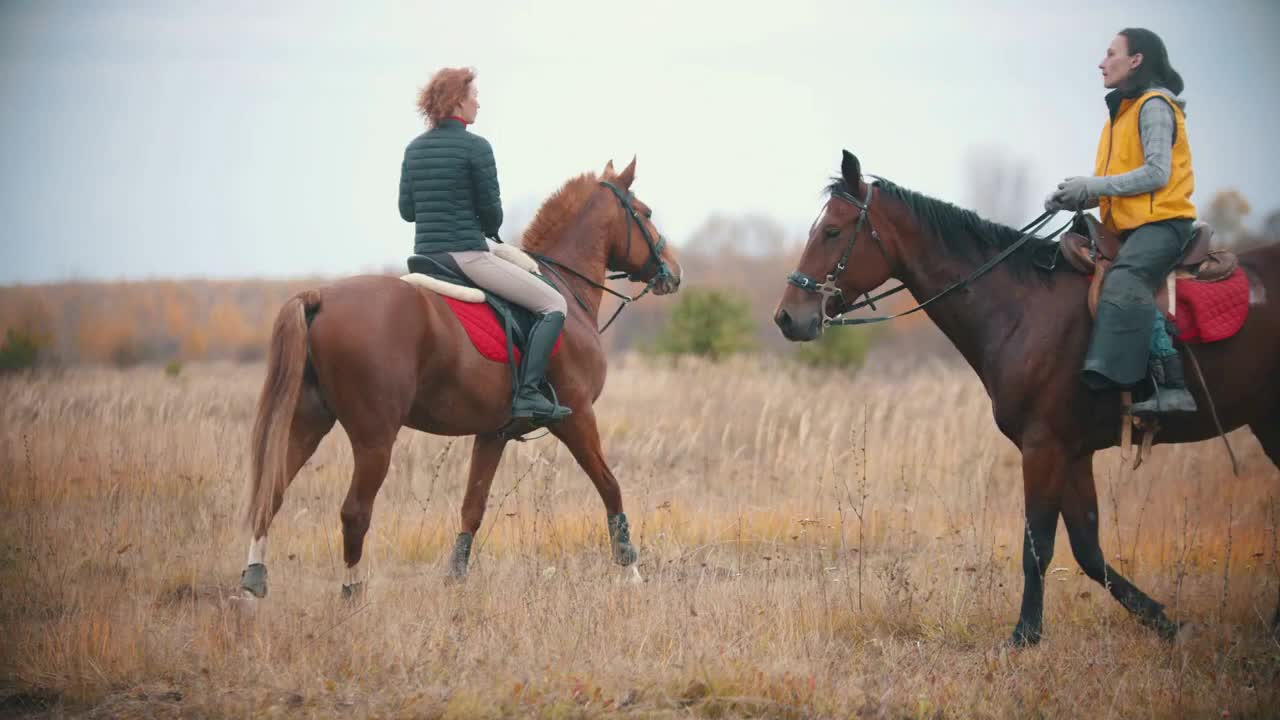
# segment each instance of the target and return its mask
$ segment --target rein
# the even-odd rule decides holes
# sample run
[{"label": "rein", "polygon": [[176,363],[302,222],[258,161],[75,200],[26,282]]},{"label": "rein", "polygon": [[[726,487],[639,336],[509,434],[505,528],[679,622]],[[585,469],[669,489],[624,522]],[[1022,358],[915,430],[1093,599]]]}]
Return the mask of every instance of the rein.
[{"label": "rein", "polygon": [[[965,288],[1026,245],[1058,212],[1046,211],[1019,230],[1020,237],[966,277],[953,283],[927,300],[910,309],[893,315],[864,318],[844,318],[843,314],[868,306],[876,310],[875,302],[906,289],[905,283],[872,297],[868,291],[864,300],[842,308],[836,316],[827,316],[826,298],[843,295],[835,280],[845,270],[859,233],[865,224],[887,262],[888,256],[877,232],[871,224],[869,210],[875,186],[871,184],[863,201],[848,193],[834,189],[832,195],[852,204],[860,210],[859,217],[840,260],[822,283],[798,271],[788,277],[788,283],[804,291],[822,295],[821,310],[824,326],[849,326],[879,323],[915,313],[957,290]],[[1069,221],[1045,237],[1053,238],[1071,225]]]},{"label": "rein", "polygon": [[[581,308],[590,315],[591,309],[575,288],[567,282],[561,272],[566,272],[583,281],[593,288],[601,290],[621,300],[621,304],[602,328],[596,331],[602,335],[631,303],[645,296],[659,283],[671,277],[670,267],[660,256],[666,244],[666,238],[659,234],[656,244],[631,202],[634,195],[623,191],[607,180],[599,183],[610,189],[618,200],[626,215],[627,239],[626,257],[630,257],[632,237],[631,230],[633,220],[650,250],[650,256],[640,273],[647,270],[656,263],[657,270],[641,292],[634,296],[625,295],[548,256],[537,253],[527,253],[545,267],[570,293]],[[617,272],[606,276],[606,280],[628,279],[636,282],[635,273]]]}]

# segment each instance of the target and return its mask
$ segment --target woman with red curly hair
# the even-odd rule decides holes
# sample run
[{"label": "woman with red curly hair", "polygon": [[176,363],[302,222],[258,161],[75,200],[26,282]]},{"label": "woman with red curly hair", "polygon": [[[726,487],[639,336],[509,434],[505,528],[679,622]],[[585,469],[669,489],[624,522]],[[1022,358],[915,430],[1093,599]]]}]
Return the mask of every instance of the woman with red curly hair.
[{"label": "woman with red curly hair", "polygon": [[513,418],[528,418],[541,425],[570,415],[570,410],[551,401],[540,392],[552,349],[563,328],[567,304],[560,292],[533,274],[491,252],[503,218],[496,167],[491,146],[484,138],[466,129],[474,122],[479,108],[474,69],[448,68],[438,71],[419,95],[418,108],[429,128],[411,142],[405,152],[400,181],[399,206],[401,217],[416,224],[415,254],[427,256],[447,266],[454,267],[481,288],[540,315],[524,349],[512,411]]}]

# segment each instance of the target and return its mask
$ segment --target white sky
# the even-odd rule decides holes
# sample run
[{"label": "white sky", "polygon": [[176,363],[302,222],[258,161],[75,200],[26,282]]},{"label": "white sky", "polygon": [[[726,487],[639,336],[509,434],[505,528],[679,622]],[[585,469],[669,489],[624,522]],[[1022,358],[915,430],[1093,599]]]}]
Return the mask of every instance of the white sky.
[{"label": "white sky", "polygon": [[825,179],[837,169],[841,147],[857,152],[865,169],[950,201],[966,202],[965,157],[975,147],[994,147],[1029,164],[1026,217],[1061,176],[1089,173],[1105,112],[1097,63],[1117,29],[1146,26],[1162,35],[1183,78],[1200,204],[1217,190],[1236,186],[1253,202],[1256,218],[1280,206],[1280,2],[893,2],[482,2],[364,3],[206,2],[26,2],[0,1],[0,284],[86,278],[346,274],[400,264],[412,245],[412,226],[399,219],[395,200],[402,147],[423,128],[412,107],[417,89],[442,65],[476,66],[482,107],[475,129],[494,144],[510,230],[525,223],[542,199],[572,175],[639,156],[637,189],[664,233],[680,244],[710,213],[764,213],[801,232],[813,219]]}]

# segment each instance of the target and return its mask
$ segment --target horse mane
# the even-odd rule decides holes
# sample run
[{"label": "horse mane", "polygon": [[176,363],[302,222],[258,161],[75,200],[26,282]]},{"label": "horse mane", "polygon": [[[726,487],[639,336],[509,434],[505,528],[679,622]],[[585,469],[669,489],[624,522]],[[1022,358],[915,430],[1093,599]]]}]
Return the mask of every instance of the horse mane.
[{"label": "horse mane", "polygon": [[597,188],[599,179],[595,173],[585,173],[567,181],[543,203],[525,231],[521,241],[521,247],[528,252],[545,252],[549,245],[562,235],[567,225],[577,217],[586,201]]},{"label": "horse mane", "polygon": [[[903,187],[882,178],[876,178],[877,190],[904,204],[911,213],[939,238],[946,251],[960,255],[973,255],[975,250],[984,257],[998,253],[1022,237],[1022,233],[1016,229],[983,218],[975,212]],[[1018,277],[1030,273],[1046,278],[1049,274],[1034,264],[1034,250],[1044,244],[1044,239],[1037,239],[1029,242],[1005,261]],[[834,177],[826,189],[828,194],[835,192],[854,194],[841,177]]]}]

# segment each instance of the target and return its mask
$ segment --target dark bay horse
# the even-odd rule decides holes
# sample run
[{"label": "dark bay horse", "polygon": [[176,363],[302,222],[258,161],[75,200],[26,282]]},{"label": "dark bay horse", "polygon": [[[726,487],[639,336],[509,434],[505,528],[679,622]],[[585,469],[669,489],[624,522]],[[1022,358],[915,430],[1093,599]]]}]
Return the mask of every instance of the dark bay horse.
[{"label": "dark bay horse", "polygon": [[[360,588],[359,565],[375,499],[387,473],[393,445],[402,426],[434,434],[475,436],[459,534],[450,563],[451,575],[465,576],[472,540],[485,512],[490,486],[505,446],[512,392],[509,366],[486,359],[476,349],[442,297],[391,276],[357,276],[295,295],[279,311],[271,337],[267,370],[251,439],[252,471],[247,482],[247,521],[253,534],[241,587],[259,598],[266,594],[265,548],[270,523],[281,505],[287,486],[336,422],[343,424],[354,454],[354,473],[341,513],[346,574],[344,596]],[[650,283],[656,295],[676,292],[681,278],[678,262],[649,219],[652,211],[629,191],[635,177],[635,160],[619,174],[609,162],[601,176],[586,174],[570,180],[543,204],[524,236],[524,249],[550,259],[560,292],[567,294],[569,312],[561,347],[550,364],[548,377],[572,416],[550,428],[591,479],[605,505],[614,561],[633,569],[638,555],[631,543],[619,485],[605,461],[592,406],[603,390],[607,363],[597,324],[607,270],[627,273],[631,280]]]},{"label": "dark bay horse", "polygon": [[[1085,574],[1099,583],[1143,623],[1170,639],[1179,627],[1166,616],[1163,607],[1106,564],[1099,542],[1099,515],[1092,464],[1093,453],[1119,443],[1121,408],[1119,392],[1090,392],[1079,378],[1091,323],[1086,305],[1087,279],[1067,271],[1046,273],[1032,266],[1030,253],[1019,250],[967,287],[941,298],[924,309],[977,373],[991,398],[995,423],[1022,453],[1026,520],[1023,550],[1024,594],[1012,641],[1017,645],[1038,643],[1042,632],[1044,576],[1052,557],[1059,514],[1065,521],[1073,554]],[[896,277],[922,303],[968,276],[1020,238],[1020,232],[982,220],[973,213],[880,180],[871,186],[864,182],[857,158],[845,151],[840,176],[828,187],[830,197],[811,231],[792,282],[783,293],[774,320],[788,340],[810,341],[822,334],[825,315],[840,314],[857,297]],[[1280,244],[1243,253],[1239,259],[1251,285],[1248,321],[1235,337],[1194,348],[1225,429],[1249,426],[1272,461],[1280,467]],[[1217,435],[1203,386],[1193,376],[1190,388],[1201,411],[1163,419],[1157,442],[1178,443],[1203,440]],[[828,277],[841,292],[836,295],[806,290]],[[1271,625],[1280,636],[1280,606]]]}]

